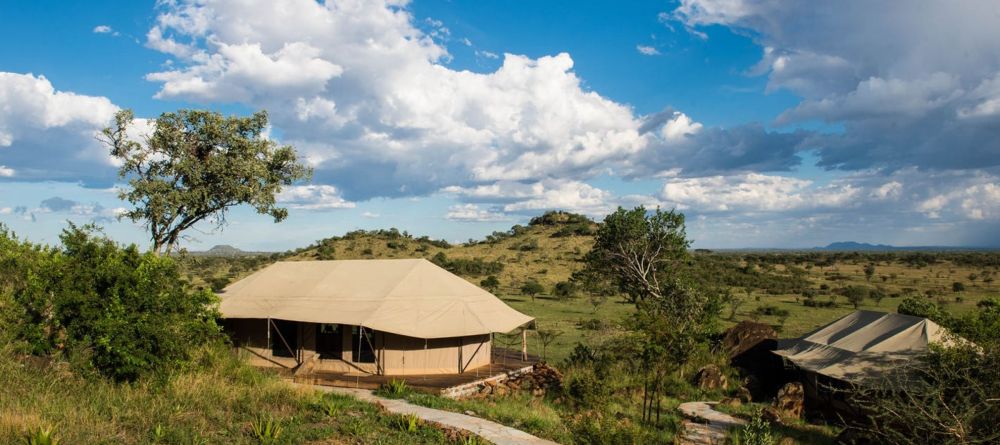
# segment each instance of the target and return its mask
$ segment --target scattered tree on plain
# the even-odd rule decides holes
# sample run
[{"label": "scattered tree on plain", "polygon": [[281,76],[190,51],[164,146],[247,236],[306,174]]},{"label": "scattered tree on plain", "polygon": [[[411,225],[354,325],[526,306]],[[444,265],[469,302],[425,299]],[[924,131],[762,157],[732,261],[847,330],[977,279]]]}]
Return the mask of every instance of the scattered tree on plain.
[{"label": "scattered tree on plain", "polygon": [[642,410],[644,423],[651,424],[659,421],[665,381],[668,375],[677,372],[683,374],[683,368],[705,342],[707,336],[715,327],[714,320],[719,311],[719,299],[713,294],[699,289],[680,272],[689,257],[683,214],[672,211],[665,212],[658,209],[651,213],[641,206],[631,210],[619,209],[607,217],[598,229],[593,249],[587,256],[586,274],[611,281],[637,309],[626,324],[631,334],[630,342],[636,345],[642,371],[644,375]]}]

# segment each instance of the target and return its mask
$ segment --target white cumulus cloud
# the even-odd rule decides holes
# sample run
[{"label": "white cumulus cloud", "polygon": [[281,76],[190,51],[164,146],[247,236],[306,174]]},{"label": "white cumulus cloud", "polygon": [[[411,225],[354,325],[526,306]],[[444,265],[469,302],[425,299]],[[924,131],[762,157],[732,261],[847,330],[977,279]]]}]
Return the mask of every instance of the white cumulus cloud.
[{"label": "white cumulus cloud", "polygon": [[33,180],[44,179],[60,179],[76,181],[83,179],[98,179],[106,181],[114,178],[113,165],[108,152],[94,137],[100,129],[109,124],[118,107],[105,97],[83,95],[57,90],[45,76],[0,72],[0,123],[0,162],[3,166],[0,176],[11,176],[16,172],[19,179]]},{"label": "white cumulus cloud", "polygon": [[445,216],[446,219],[454,221],[471,222],[486,222],[507,221],[511,219],[501,212],[497,212],[482,208],[475,204],[464,204],[451,206]]},{"label": "white cumulus cloud", "polygon": [[293,209],[308,210],[324,210],[350,208],[354,208],[356,204],[344,199],[336,187],[328,185],[300,185],[285,187],[276,197],[277,202]]}]

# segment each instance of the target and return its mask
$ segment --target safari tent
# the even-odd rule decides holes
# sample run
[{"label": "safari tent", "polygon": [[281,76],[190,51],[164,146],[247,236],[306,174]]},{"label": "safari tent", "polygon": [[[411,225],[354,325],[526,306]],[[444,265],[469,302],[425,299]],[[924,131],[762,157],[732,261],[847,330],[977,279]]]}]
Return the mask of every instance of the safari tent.
[{"label": "safari tent", "polygon": [[257,364],[295,369],[306,363],[316,371],[353,372],[381,375],[454,374],[488,365],[491,357],[491,334],[508,332],[532,320],[529,316],[519,313],[488,292],[424,259],[393,259],[385,260],[300,261],[275,263],[227,287],[221,295],[221,310],[227,331],[237,346],[249,351],[255,356]]},{"label": "safari tent", "polygon": [[876,382],[885,375],[886,371],[904,364],[927,350],[929,343],[947,343],[951,341],[945,329],[928,319],[900,314],[869,311],[855,311],[798,339],[780,340],[774,353],[781,358],[786,368],[796,373],[795,379],[802,382],[806,393],[807,407],[821,411],[834,411],[844,415],[852,413],[851,408],[846,402],[847,389],[855,385],[863,385],[867,382]]}]

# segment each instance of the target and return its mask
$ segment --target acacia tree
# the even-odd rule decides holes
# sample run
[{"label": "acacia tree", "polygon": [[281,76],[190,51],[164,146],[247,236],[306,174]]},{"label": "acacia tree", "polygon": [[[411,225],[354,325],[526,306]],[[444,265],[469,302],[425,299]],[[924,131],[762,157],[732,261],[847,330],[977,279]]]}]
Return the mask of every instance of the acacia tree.
[{"label": "acacia tree", "polygon": [[112,156],[121,161],[120,176],[128,179],[129,188],[120,192],[119,197],[133,204],[134,208],[121,215],[136,222],[142,221],[150,232],[153,252],[168,252],[175,249],[184,232],[200,222],[209,221],[221,229],[226,223],[226,214],[231,207],[242,204],[251,205],[258,213],[271,215],[277,223],[287,218],[287,210],[277,206],[275,195],[284,187],[309,176],[310,170],[298,162],[294,147],[287,145],[282,146],[263,135],[268,123],[267,112],[259,111],[248,117],[225,117],[216,112],[197,110],[182,110],[163,114],[155,120],[153,132],[140,142],[128,136],[134,125],[134,113],[130,110],[122,110],[116,114],[113,125],[103,130],[101,139],[109,146]]},{"label": "acacia tree", "polygon": [[687,279],[681,271],[689,257],[683,214],[658,210],[650,213],[642,206],[629,210],[620,208],[606,218],[597,231],[594,247],[587,256],[585,274],[591,280],[605,280],[616,286],[628,300],[635,305],[636,310],[626,324],[632,334],[632,340],[638,347],[638,356],[643,374],[643,420],[649,424],[659,420],[661,395],[665,378],[669,373],[682,370],[714,326],[714,320],[720,309],[718,296],[711,292],[705,292]]}]

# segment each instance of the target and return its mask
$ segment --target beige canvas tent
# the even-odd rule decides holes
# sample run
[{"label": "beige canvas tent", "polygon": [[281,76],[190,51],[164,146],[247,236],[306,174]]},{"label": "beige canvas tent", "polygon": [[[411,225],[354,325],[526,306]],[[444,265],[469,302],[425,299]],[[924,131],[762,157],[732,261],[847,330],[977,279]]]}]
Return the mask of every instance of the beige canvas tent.
[{"label": "beige canvas tent", "polygon": [[491,353],[491,333],[508,332],[532,320],[529,316],[519,313],[488,292],[424,259],[396,259],[392,260],[362,260],[277,262],[229,286],[222,293],[221,311],[228,331],[238,345],[251,351],[266,363],[291,368],[306,362],[313,363],[316,370],[343,372],[357,371],[386,375],[437,374],[459,373],[489,364]]},{"label": "beige canvas tent", "polygon": [[947,344],[952,341],[944,328],[928,319],[900,314],[869,311],[855,311],[798,339],[780,340],[774,353],[781,357],[787,368],[797,373],[795,379],[803,383],[807,398],[807,405],[812,405],[812,409],[850,415],[853,411],[846,400],[846,388],[883,378],[887,370],[900,366],[927,350],[929,342]]}]

